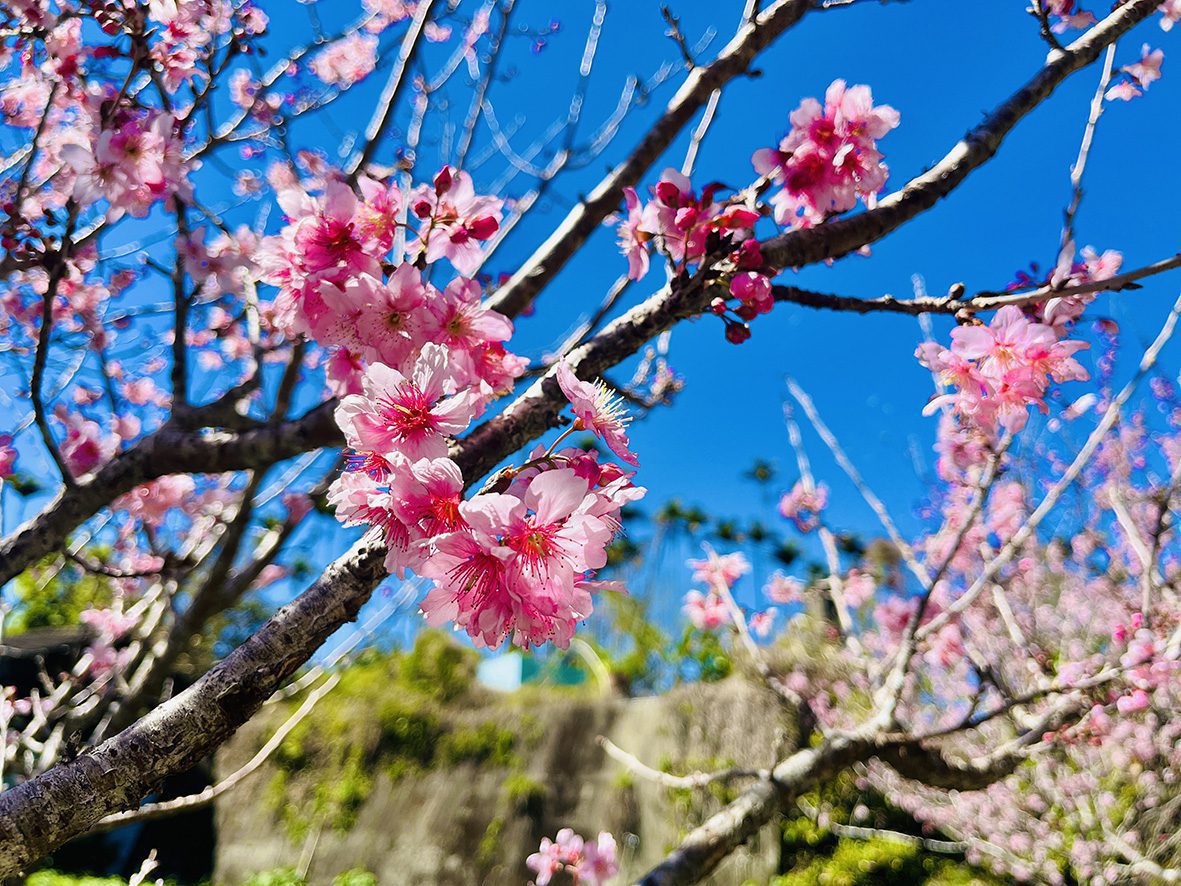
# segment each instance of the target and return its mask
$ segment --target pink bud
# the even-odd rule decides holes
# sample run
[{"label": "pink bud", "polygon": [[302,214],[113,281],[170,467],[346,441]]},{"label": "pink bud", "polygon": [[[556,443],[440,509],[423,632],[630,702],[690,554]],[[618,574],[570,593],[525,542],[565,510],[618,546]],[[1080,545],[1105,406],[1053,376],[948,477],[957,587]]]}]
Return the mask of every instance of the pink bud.
[{"label": "pink bud", "polygon": [[466,225],[467,232],[474,238],[478,240],[486,240],[493,236],[499,228],[499,224],[495,218],[491,216],[482,216],[471,220]]},{"label": "pink bud", "polygon": [[434,183],[436,194],[441,195],[450,189],[452,182],[452,174],[450,166],[445,166],[434,176]]}]

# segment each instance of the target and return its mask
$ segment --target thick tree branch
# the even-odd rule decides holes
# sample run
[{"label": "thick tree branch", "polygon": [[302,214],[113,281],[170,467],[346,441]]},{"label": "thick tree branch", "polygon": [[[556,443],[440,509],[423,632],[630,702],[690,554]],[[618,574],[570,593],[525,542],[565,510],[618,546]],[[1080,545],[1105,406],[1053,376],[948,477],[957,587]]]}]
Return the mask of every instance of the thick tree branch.
[{"label": "thick tree branch", "polygon": [[68,839],[82,833],[109,814],[133,808],[167,775],[187,769],[222,744],[290,677],[339,626],[353,619],[385,573],[382,547],[363,539],[336,561],[315,584],[292,603],[281,609],[254,635],[187,690],[151,712],[127,730],[73,760],[0,794],[0,876],[11,876]]},{"label": "thick tree branch", "polygon": [[621,201],[624,187],[634,186],[671,144],[693,117],[709,100],[712,93],[748,70],[754,58],[777,37],[797,22],[813,5],[812,0],[778,0],[754,20],[744,24],[715,60],[707,66],[695,68],[669,103],[664,113],[627,158],[602,179],[589,195],[570,211],[554,232],[490,299],[491,307],[511,317],[519,315],[555,276]]},{"label": "thick tree branch", "polygon": [[844,256],[882,238],[947,196],[973,171],[989,160],[1015,125],[1049,96],[1068,76],[1095,61],[1107,46],[1154,12],[1159,4],[1153,0],[1133,0],[1116,10],[1062,51],[1052,51],[1042,69],[1025,85],[991,113],[930,170],[907,183],[902,189],[882,198],[874,209],[815,227],[782,234],[763,244],[763,253],[769,263],[780,268],[799,267]]},{"label": "thick tree branch", "polygon": [[320,447],[341,445],[343,440],[333,418],[334,401],[326,402],[299,418],[240,432],[208,432],[179,430],[168,424],[110,461],[94,475],[72,487],[66,488],[38,514],[0,543],[0,587],[48,553],[61,546],[71,531],[114,499],[141,484],[165,475],[181,473],[217,473],[263,467]]}]

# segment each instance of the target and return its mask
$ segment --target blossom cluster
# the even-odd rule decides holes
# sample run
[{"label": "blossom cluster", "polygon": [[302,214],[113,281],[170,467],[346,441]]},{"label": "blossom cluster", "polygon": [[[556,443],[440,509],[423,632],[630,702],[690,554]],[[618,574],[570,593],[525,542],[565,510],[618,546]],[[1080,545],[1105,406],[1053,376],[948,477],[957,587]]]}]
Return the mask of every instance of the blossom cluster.
[{"label": "blossom cluster", "polygon": [[739,629],[741,624],[735,624],[736,619],[743,619],[751,633],[761,638],[769,636],[778,613],[775,607],[754,611],[747,615],[738,604],[731,591],[740,578],[751,571],[751,564],[740,551],[720,555],[706,545],[706,559],[689,559],[688,564],[693,571],[693,580],[706,584],[707,591],[691,590],[684,596],[682,611],[696,630],[710,632],[729,624]]},{"label": "blossom cluster", "polygon": [[925,410],[928,414],[946,405],[958,415],[987,431],[994,431],[998,425],[1010,431],[1019,431],[1026,424],[1029,406],[1048,411],[1044,397],[1051,382],[1089,379],[1088,371],[1074,359],[1074,354],[1088,346],[1085,342],[1060,339],[1055,328],[1031,319],[1016,306],[1006,305],[998,311],[989,325],[977,324],[960,326],[952,331],[952,345],[948,349],[934,342],[926,342],[916,351],[920,362],[938,375],[951,391],[935,397]]},{"label": "blossom cluster", "polygon": [[[625,212],[617,227],[620,250],[627,258],[629,279],[639,280],[649,272],[653,252],[665,258],[673,275],[685,273],[708,258],[728,274],[728,295],[713,298],[709,311],[724,321],[726,339],[738,345],[750,338],[749,322],[774,308],[772,279],[779,271],[767,264],[753,230],[766,211],[758,201],[761,183],[721,200],[722,185],[708,184],[698,194],[685,174],[671,168],[664,171],[645,203],[633,188],[624,188]],[[776,149],[762,149],[752,156],[755,172],[778,187],[767,208],[778,225],[789,228],[810,227],[855,207],[859,198],[871,205],[889,175],[876,141],[899,124],[899,113],[887,105],[874,106],[869,86],[848,87],[842,79],[829,85],[823,106],[817,99],[807,98],[790,116],[791,129]]]},{"label": "blossom cluster", "polygon": [[[469,277],[483,262],[482,244],[497,233],[502,201],[476,193],[469,174],[444,166],[430,183],[405,194],[396,186],[361,177],[357,191],[327,172],[319,196],[293,183],[278,193],[288,224],[263,242],[257,262],[264,280],[279,288],[271,310],[275,325],[289,333],[306,333],[332,352],[324,367],[330,387],[343,397],[335,413],[350,450],[347,469],[332,485],[328,498],[342,523],[373,527],[387,545],[386,568],[402,577],[409,571],[435,581],[421,606],[431,624],[455,623],[482,646],[496,647],[509,638],[518,645],[568,644],[577,623],[592,612],[592,596],[603,586],[593,575],[607,563],[606,548],[620,528],[620,508],[644,494],[617,465],[600,462],[596,450],[538,448],[522,466],[502,472],[498,483],[465,501],[462,471],[449,456],[450,444],[522,373],[526,362],[504,350],[514,328],[506,317],[482,305],[482,287]],[[555,368],[556,379],[575,409],[572,430],[590,430],[629,465],[639,464],[627,441],[625,411],[604,385],[581,381],[564,361]],[[441,290],[428,282],[424,270],[447,259],[458,274]]]},{"label": "blossom cluster", "polygon": [[605,886],[619,871],[616,842],[609,832],[600,832],[596,841],[588,841],[569,828],[562,828],[553,839],[543,837],[538,851],[528,856],[525,865],[536,874],[533,883],[537,886],[547,886],[558,873],[568,872],[576,883],[592,886]]},{"label": "blossom cluster", "polygon": [[871,204],[887,180],[888,170],[876,145],[877,140],[899,125],[900,114],[888,105],[874,105],[870,87],[863,85],[849,86],[842,80],[836,80],[828,87],[823,105],[816,99],[806,98],[790,116],[791,129],[776,149],[762,149],[752,157],[756,170],[782,187],[770,198],[776,223],[789,227],[807,227],[821,223],[829,217],[853,209],[859,198]]},{"label": "blossom cluster", "polygon": [[1160,79],[1164,53],[1161,49],[1151,50],[1148,43],[1142,45],[1140,60],[1120,69],[1125,77],[1105,92],[1105,99],[1110,100],[1117,99],[1128,101],[1143,94],[1142,90],[1146,90],[1152,82]]},{"label": "blossom cluster", "polygon": [[[441,292],[424,279],[419,266],[448,258],[459,272],[473,271],[481,258],[479,243],[496,232],[500,216],[499,201],[474,195],[469,175],[445,168],[435,177],[435,185],[416,189],[407,206],[398,187],[363,178],[359,181],[360,197],[344,182],[330,178],[321,196],[312,196],[294,184],[277,195],[289,221],[278,235],[264,239],[258,260],[264,280],[280,288],[272,307],[275,326],[290,333],[306,333],[334,352],[326,367],[330,383],[338,394],[359,393],[365,361],[402,368],[430,342],[447,348],[450,382],[462,387],[475,387],[485,399],[504,389],[524,370],[525,361],[507,352],[502,344],[513,334],[510,320],[482,306],[479,284],[458,276]],[[408,208],[420,222],[406,249],[398,249],[399,232],[408,229],[400,215]],[[391,258],[394,270],[385,274]]]},{"label": "blossom cluster", "polygon": [[183,157],[183,142],[178,133],[173,115],[160,111],[142,111],[137,113],[119,109],[108,122],[101,119],[103,102],[110,97],[97,95],[87,108],[94,117],[90,144],[68,144],[62,147],[61,156],[76,175],[73,197],[85,206],[106,199],[109,205],[108,217],[117,217],[124,213],[143,218],[155,202],[175,195],[190,198],[192,189],[186,176],[194,165],[185,163]]}]

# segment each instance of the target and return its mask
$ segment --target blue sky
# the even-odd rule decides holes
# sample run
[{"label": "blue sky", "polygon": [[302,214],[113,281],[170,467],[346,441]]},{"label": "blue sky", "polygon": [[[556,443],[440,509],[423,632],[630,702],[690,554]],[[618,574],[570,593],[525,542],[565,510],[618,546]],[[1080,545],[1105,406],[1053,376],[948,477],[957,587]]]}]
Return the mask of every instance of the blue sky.
[{"label": "blue sky", "polygon": [[[688,384],[673,406],[656,410],[632,427],[650,508],[674,497],[717,514],[776,520],[772,506],[742,474],[758,457],[777,461],[783,488],[797,476],[783,426],[784,377],[791,374],[804,386],[849,453],[904,527],[918,528],[914,510],[925,492],[914,460],[929,460],[935,421],[920,414],[931,393],[930,375],[911,357],[921,333],[914,317],[835,314],[786,305],[753,323],[753,339],[738,348],[723,342],[721,324],[708,317],[676,328],[670,358]],[[969,20],[961,5],[920,1],[901,4],[870,3],[810,15],[756,62],[761,76],[739,80],[728,89],[698,160],[695,184],[716,180],[740,186],[751,180],[750,154],[782,137],[790,113],[805,96],[821,96],[833,78],[871,85],[878,101],[898,107],[903,122],[879,144],[887,156],[893,189],[939,160],[968,129],[1037,72],[1047,50],[1021,0],[981,4]],[[935,209],[873,246],[873,254],[783,275],[785,280],[821,290],[865,297],[911,295],[914,274],[936,295],[961,280],[969,290],[1001,288],[1032,261],[1051,264],[1057,253],[1063,208],[1070,197],[1069,176],[1099,73],[1097,64],[1073,76],[1013,132],[996,157]],[[1176,211],[1181,185],[1165,158],[1181,136],[1177,89],[1166,60],[1164,78],[1137,102],[1110,105],[1100,123],[1085,180],[1085,197],[1076,225],[1078,244],[1123,250],[1128,269],[1177,252]],[[592,3],[561,4],[560,29],[538,55],[518,50],[507,56],[511,78],[495,84],[492,96],[501,123],[520,126],[511,142],[520,151],[566,111]],[[609,114],[627,75],[649,76],[675,54],[657,3],[614,3],[606,22],[582,119],[593,126]],[[624,267],[610,229],[603,229],[540,296],[534,316],[520,320],[514,348],[532,357],[545,351],[594,306]],[[510,273],[552,230],[569,206],[634,144],[674,91],[679,73],[628,119],[615,143],[599,160],[560,182],[541,212],[519,226],[487,269]],[[1128,347],[1117,378],[1130,374],[1142,346],[1155,335],[1177,292],[1177,278],[1165,276],[1134,293],[1098,298],[1088,317],[1115,317]],[[814,436],[805,431],[817,474],[833,487],[831,519],[838,526],[873,533],[877,523]],[[702,55],[709,59],[728,39],[743,4],[685,0],[671,5],[691,43],[712,27],[718,34]],[[1153,18],[1120,41],[1116,66],[1138,60],[1143,41],[1170,51],[1171,41]],[[642,183],[653,184],[663,166],[680,166],[688,140],[686,132]],[[548,15],[524,3],[514,23],[544,29]],[[659,273],[633,288],[627,307],[659,286]],[[1175,379],[1181,345],[1167,349],[1160,365]],[[493,161],[473,171],[478,183],[492,179]],[[468,98],[461,88],[450,95],[462,113]],[[936,334],[946,337],[951,321],[935,319]],[[1077,384],[1062,394],[1068,402],[1087,388]]]},{"label": "blue sky", "polygon": [[[919,414],[931,391],[930,375],[911,358],[921,333],[913,317],[835,314],[786,305],[753,323],[753,339],[738,348],[725,343],[712,317],[681,325],[672,338],[671,359],[688,384],[673,407],[657,410],[634,426],[633,437],[644,466],[639,477],[657,501],[674,494],[720,513],[747,513],[758,500],[740,474],[756,458],[777,459],[786,481],[795,477],[782,422],[785,374],[797,377],[872,484],[903,520],[922,493],[910,453],[930,454],[934,421]],[[882,141],[894,188],[937,161],[967,129],[1038,70],[1046,50],[1023,3],[993,1],[968,22],[959,4],[921,2],[887,5],[873,3],[811,15],[759,59],[760,78],[741,80],[728,90],[699,159],[695,181],[749,181],[751,151],[776,142],[801,97],[821,94],[834,78],[872,85],[876,99],[899,108],[903,122]],[[1012,134],[997,157],[936,208],[874,246],[871,258],[855,257],[783,276],[815,289],[859,296],[911,295],[913,275],[921,275],[933,295],[962,280],[970,290],[1003,287],[1028,262],[1051,263],[1056,254],[1063,208],[1070,196],[1069,174],[1099,72],[1098,64],[1072,77]],[[1101,121],[1085,179],[1086,194],[1077,225],[1079,245],[1119,248],[1130,268],[1177,252],[1176,211],[1181,183],[1158,157],[1181,136],[1178,93],[1166,60],[1164,78],[1137,102],[1110,105]],[[604,230],[540,297],[536,316],[520,323],[517,342],[526,354],[545,347],[586,303],[595,301],[623,266],[612,254],[612,233]],[[606,22],[587,117],[614,102],[613,87],[641,61],[651,69],[671,51],[657,4],[630,4],[626,15],[617,6]],[[542,55],[521,65],[521,80],[505,86],[500,102],[528,94],[529,125],[540,130],[564,104],[580,39],[582,15],[564,15],[562,32]],[[1116,317],[1131,348],[1125,374],[1143,342],[1152,338],[1176,294],[1176,278],[1162,277],[1137,292],[1097,300],[1090,315]],[[709,49],[721,48],[742,3],[683,2],[673,5],[691,39],[712,25],[720,34]],[[837,522],[868,529],[873,519],[817,448],[817,471],[835,487],[833,514]],[[507,270],[551,229],[560,214],[556,211],[522,226],[493,264]],[[1116,65],[1136,60],[1142,41],[1169,50],[1171,42],[1152,19],[1120,42]],[[617,158],[672,92],[668,87],[626,127],[609,156]],[[679,164],[687,141],[683,137],[656,168]],[[1161,362],[1175,378],[1179,349],[1174,345]],[[558,189],[566,198],[575,195],[581,182]],[[936,329],[945,336],[950,323],[936,319]]]}]

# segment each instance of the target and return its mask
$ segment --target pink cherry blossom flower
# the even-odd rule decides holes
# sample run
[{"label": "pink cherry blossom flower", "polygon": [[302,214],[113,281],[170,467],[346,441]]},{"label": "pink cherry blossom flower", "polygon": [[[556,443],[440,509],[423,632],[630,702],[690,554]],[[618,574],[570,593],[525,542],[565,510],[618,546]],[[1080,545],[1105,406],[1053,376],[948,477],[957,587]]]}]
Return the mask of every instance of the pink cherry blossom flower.
[{"label": "pink cherry blossom flower", "polygon": [[989,326],[976,325],[960,326],[952,331],[952,352],[966,359],[979,361],[977,365],[981,374],[992,379],[1001,379],[1010,371],[1024,366],[1025,354],[1032,348],[1043,348],[1055,343],[1056,336],[1051,328],[1028,320],[1016,306],[1009,305],[1000,309]]},{"label": "pink cherry blossom flower", "polygon": [[1092,13],[1078,9],[1076,5],[1077,0],[1048,0],[1044,4],[1045,12],[1051,17],[1056,19],[1050,30],[1059,35],[1069,29],[1082,29],[1094,24],[1096,20]]},{"label": "pink cherry blossom flower", "polygon": [[59,407],[55,414],[65,425],[66,435],[59,448],[67,468],[75,478],[91,473],[109,460],[114,453],[117,445],[117,439],[112,435],[104,434],[100,424],[73,413],[67,413]]},{"label": "pink cherry blossom flower", "polygon": [[490,239],[500,227],[502,200],[496,197],[476,195],[470,174],[446,166],[436,175],[433,186],[421,185],[412,195],[409,202],[412,213],[422,221],[417,237],[408,244],[408,253],[411,259],[424,252],[428,264],[446,257],[462,275],[472,276],[484,259],[480,242]]},{"label": "pink cherry blossom flower", "polygon": [[774,308],[774,301],[771,281],[766,275],[752,271],[745,271],[737,274],[732,278],[730,286],[731,294],[745,304],[750,306],[753,311],[760,314],[768,313]]},{"label": "pink cherry blossom flower", "polygon": [[439,345],[427,344],[407,374],[381,363],[370,364],[364,375],[364,394],[345,397],[336,409],[336,418],[351,448],[364,452],[375,452],[384,456],[400,455],[411,460],[444,457],[447,453],[447,438],[464,431],[481,406],[481,398],[471,389],[456,393],[446,350]]},{"label": "pink cherry blossom flower", "polygon": [[682,610],[694,627],[700,630],[709,631],[715,630],[730,621],[730,615],[729,610],[722,598],[716,594],[711,593],[707,595],[696,590],[692,590],[685,594]]},{"label": "pink cherry blossom flower", "polygon": [[647,244],[652,235],[642,229],[643,211],[640,201],[634,188],[629,187],[624,189],[625,203],[627,211],[627,217],[619,223],[618,227],[620,252],[626,256],[628,261],[628,277],[633,280],[638,280],[644,277],[649,269],[649,256]]},{"label": "pink cherry blossom flower", "polygon": [[828,489],[823,483],[810,489],[801,478],[792,489],[781,497],[778,507],[780,514],[785,518],[792,521],[800,532],[810,532],[819,526],[819,517],[827,503]]},{"label": "pink cherry blossom flower", "polygon": [[982,429],[990,431],[998,424],[1015,433],[1025,426],[1030,405],[1046,413],[1045,394],[1050,383],[1087,379],[1089,374],[1072,356],[1088,345],[1084,342],[1058,339],[1059,328],[1030,320],[1017,306],[1007,305],[999,310],[989,326],[975,325],[957,327],[952,333],[952,348],[945,349],[934,343],[925,344],[916,352],[920,361],[939,376],[941,383],[952,387],[952,392],[933,399],[925,411],[929,413],[946,405]]},{"label": "pink cherry blossom flower", "polygon": [[1162,49],[1150,50],[1149,44],[1145,43],[1142,47],[1141,61],[1120,68],[1126,73],[1141,87],[1147,89],[1151,82],[1160,79],[1164,53]]},{"label": "pink cherry blossom flower", "polygon": [[[430,624],[456,623],[480,646],[497,647],[508,637],[522,648],[550,641],[563,648],[568,645],[577,623],[589,615],[593,607],[592,595],[601,588],[592,575],[606,564],[606,549],[619,527],[618,508],[644,493],[634,487],[625,495],[609,486],[597,491],[591,479],[572,468],[554,468],[518,477],[504,493],[483,493],[457,506],[460,529],[430,538],[431,552],[415,570],[438,583],[420,604]],[[428,492],[438,500],[446,497],[437,490]],[[443,502],[449,517],[452,498]]]},{"label": "pink cherry blossom flower", "polygon": [[14,466],[18,457],[18,453],[13,444],[13,437],[9,434],[0,434],[0,480],[6,479],[14,475],[15,471]]},{"label": "pink cherry blossom flower", "polygon": [[330,44],[311,61],[311,69],[324,83],[345,88],[361,80],[374,70],[376,63],[376,52],[378,45],[378,38],[372,35],[354,34]]},{"label": "pink cherry blossom flower", "polygon": [[124,510],[132,518],[140,521],[146,526],[159,527],[171,511],[181,509],[192,500],[197,488],[192,477],[188,475],[168,475],[138,486],[112,503],[115,510]]},{"label": "pink cherry blossom flower", "polygon": [[617,860],[617,845],[613,835],[607,832],[600,832],[595,842],[585,842],[583,850],[583,860],[576,866],[579,882],[585,882],[591,886],[603,886],[619,872],[619,866]]},{"label": "pink cherry blossom flower", "polygon": [[749,627],[752,633],[760,638],[766,638],[771,632],[778,611],[774,606],[767,609],[753,614],[749,617]]},{"label": "pink cherry blossom flower", "polygon": [[814,99],[805,99],[790,116],[791,130],[776,149],[761,149],[751,159],[757,171],[783,186],[771,199],[776,222],[782,225],[800,227],[822,223],[827,217],[853,209],[859,197],[868,201],[884,186],[888,173],[875,142],[900,123],[899,113],[889,106],[875,106],[868,86],[847,87],[844,80],[836,80],[827,89],[824,106]]},{"label": "pink cherry blossom flower", "polygon": [[626,411],[621,397],[611,393],[604,382],[589,383],[578,379],[564,358],[557,364],[556,375],[559,386],[571,403],[576,416],[576,426],[589,430],[605,442],[612,451],[626,462],[634,466],[639,464],[637,456],[630,451],[626,428],[631,419]]},{"label": "pink cherry blossom flower", "polygon": [[[346,286],[345,295],[356,310],[354,323],[356,339],[369,359],[395,366],[402,365],[425,341],[423,325],[429,291],[422,281],[420,272],[412,264],[404,263],[397,267],[384,284],[369,277],[371,285],[360,289],[350,297]],[[343,334],[339,334],[330,341],[348,345]],[[330,316],[342,316],[342,311],[330,312]]]},{"label": "pink cherry blossom flower", "polygon": [[303,267],[308,273],[343,267],[343,274],[355,273],[368,269],[368,253],[355,229],[354,218],[357,202],[355,193],[344,182],[332,181],[327,184],[323,198],[314,201],[301,192],[280,192],[280,204],[296,224],[293,238],[295,246],[299,251]]},{"label": "pink cherry blossom flower", "polygon": [[355,214],[355,226],[359,236],[369,245],[372,252],[387,253],[393,245],[403,204],[403,196],[398,186],[393,183],[385,185],[366,176],[361,176],[358,181],[358,187],[364,200],[358,204]]},{"label": "pink cherry blossom flower", "polygon": [[1167,32],[1171,30],[1174,25],[1181,20],[1181,0],[1165,0],[1158,8],[1162,15],[1160,26],[1162,30]]},{"label": "pink cherry blossom flower", "polygon": [[723,586],[729,590],[744,575],[751,571],[750,563],[741,551],[720,555],[707,547],[707,558],[702,560],[690,559],[687,565],[694,570],[693,580],[702,582],[712,589]]},{"label": "pink cherry blossom flower", "polygon": [[1130,80],[1123,80],[1106,90],[1105,97],[1108,101],[1115,100],[1129,101],[1142,95],[1142,91]]},{"label": "pink cherry blossom flower", "polygon": [[507,341],[513,334],[513,324],[507,317],[483,306],[481,289],[475,281],[457,278],[427,304],[428,313],[423,319],[425,334],[430,340],[462,352],[469,352],[487,344]]},{"label": "pink cherry blossom flower", "polygon": [[538,886],[548,886],[555,875],[564,869],[564,862],[561,848],[548,837],[543,837],[538,852],[533,853],[527,857],[526,864],[529,869],[535,872],[536,876],[533,882]]},{"label": "pink cherry blossom flower", "polygon": [[776,572],[770,578],[764,588],[764,593],[771,601],[785,605],[796,604],[804,602],[805,584],[798,579]]}]

